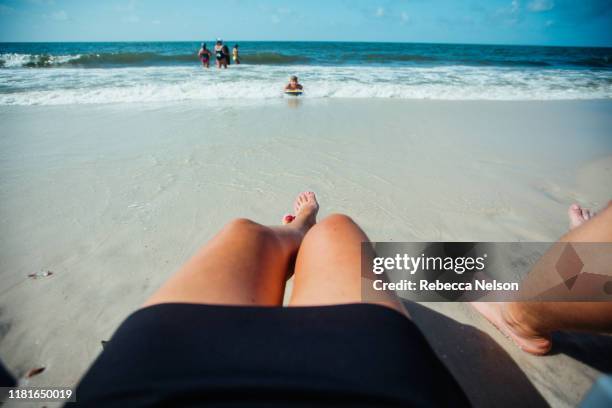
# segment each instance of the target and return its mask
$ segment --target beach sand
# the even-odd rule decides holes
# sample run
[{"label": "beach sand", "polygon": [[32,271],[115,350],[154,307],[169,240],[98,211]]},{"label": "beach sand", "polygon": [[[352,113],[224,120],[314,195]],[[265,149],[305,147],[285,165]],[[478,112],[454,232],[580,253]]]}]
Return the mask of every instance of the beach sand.
[{"label": "beach sand", "polygon": [[[74,385],[100,351],[102,341],[224,223],[235,217],[248,217],[266,224],[279,223],[299,191],[317,191],[322,217],[338,211],[352,216],[374,241],[554,241],[567,230],[566,208],[574,201],[595,209],[612,197],[612,101],[503,102],[467,101],[458,102],[370,99],[284,100],[195,102],[175,104],[0,107],[0,320],[0,357],[15,376],[41,365],[47,370],[30,380],[29,385]],[[513,405],[521,395],[533,405],[575,406],[603,368],[587,358],[590,350],[604,356],[612,350],[608,337],[572,336],[570,343],[584,354],[559,353],[545,357],[528,356],[517,349],[464,304],[416,304],[415,318],[445,363],[464,377],[468,394],[477,405]],[[29,280],[27,274],[51,270],[53,275]]]}]

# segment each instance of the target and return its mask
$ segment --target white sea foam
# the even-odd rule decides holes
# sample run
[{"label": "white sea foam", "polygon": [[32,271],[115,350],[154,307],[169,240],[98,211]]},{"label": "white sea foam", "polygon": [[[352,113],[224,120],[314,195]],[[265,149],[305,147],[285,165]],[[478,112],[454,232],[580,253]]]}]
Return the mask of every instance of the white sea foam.
[{"label": "white sea foam", "polygon": [[0,54],[0,67],[7,68],[20,68],[25,67],[29,64],[48,66],[55,66],[67,63],[68,62],[80,58],[80,55],[53,55],[8,53]]},{"label": "white sea foam", "polygon": [[[433,67],[285,66],[231,66],[228,70],[205,70],[198,67],[164,67],[87,69],[75,68],[34,69],[20,68],[0,70],[0,105],[40,105],[176,101],[218,99],[266,99],[283,97],[282,88],[289,75],[297,74],[305,87],[304,98],[391,98],[457,100],[552,100],[575,99],[612,99],[612,72],[604,71],[453,66]],[[15,61],[22,57],[14,56]]]}]

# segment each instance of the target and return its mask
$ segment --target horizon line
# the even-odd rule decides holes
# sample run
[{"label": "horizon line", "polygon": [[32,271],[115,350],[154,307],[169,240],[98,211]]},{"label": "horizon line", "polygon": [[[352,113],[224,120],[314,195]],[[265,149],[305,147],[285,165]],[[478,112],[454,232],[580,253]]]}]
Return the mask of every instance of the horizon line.
[{"label": "horizon line", "polygon": [[[608,45],[562,45],[550,44],[520,43],[512,44],[506,43],[452,42],[412,41],[388,41],[366,40],[245,40],[230,39],[222,41],[225,43],[230,42],[264,42],[297,43],[301,42],[308,43],[363,43],[382,44],[386,43],[391,44],[423,44],[446,45],[475,45],[498,46],[535,47],[580,48],[612,48],[612,44]],[[8,41],[0,40],[0,44],[17,44],[50,43],[148,43],[163,42],[170,43],[193,42],[215,42],[216,38],[209,40],[196,39],[194,40],[65,40],[43,41]]]}]

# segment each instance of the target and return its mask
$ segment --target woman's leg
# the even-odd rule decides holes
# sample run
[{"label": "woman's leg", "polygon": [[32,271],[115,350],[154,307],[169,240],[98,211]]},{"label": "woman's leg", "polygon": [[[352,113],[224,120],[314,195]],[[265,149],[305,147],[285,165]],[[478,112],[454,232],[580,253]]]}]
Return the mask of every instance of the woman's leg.
[{"label": "woman's leg", "polygon": [[[550,336],[551,332],[560,330],[577,331],[612,332],[612,302],[526,302],[492,303],[477,302],[472,305],[486,318],[525,351],[534,354],[544,354],[550,350],[551,346]],[[571,230],[561,238],[559,242],[612,243],[612,204],[596,216],[592,216],[590,212],[575,205],[571,205],[569,212]]]},{"label": "woman's leg", "polygon": [[315,224],[318,206],[314,193],[308,192],[299,195],[295,202],[296,218],[288,225],[269,227],[244,219],[237,219],[228,224],[155,293],[146,301],[145,306],[162,303],[192,303],[246,305],[281,305],[288,272],[299,247],[306,232]]},{"label": "woman's leg", "polygon": [[[302,306],[325,305],[348,303],[358,303],[363,301],[361,268],[362,262],[361,248],[363,242],[369,243],[369,239],[357,224],[347,216],[338,214],[329,216],[312,228],[306,235],[297,255],[293,288],[289,306]],[[368,297],[368,303],[377,303],[405,313],[401,303],[389,297],[379,295],[379,299],[375,300]],[[374,252],[369,245],[363,260],[368,266],[374,256]],[[375,279],[373,275],[365,276],[366,280]]]}]

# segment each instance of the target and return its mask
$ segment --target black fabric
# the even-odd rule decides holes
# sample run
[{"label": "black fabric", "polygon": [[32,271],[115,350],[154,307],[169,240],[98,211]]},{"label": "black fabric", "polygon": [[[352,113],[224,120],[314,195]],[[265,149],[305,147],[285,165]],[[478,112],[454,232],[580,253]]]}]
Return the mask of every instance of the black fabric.
[{"label": "black fabric", "polygon": [[161,304],[142,309],[132,314],[118,329],[81,382],[76,391],[77,404],[84,406],[124,407],[151,406],[193,406],[246,407],[329,406],[333,407],[388,406],[467,406],[468,402],[454,380],[435,355],[415,325],[401,314],[382,306],[363,304],[295,308],[220,306],[185,304]]},{"label": "black fabric", "polygon": [[2,405],[2,401],[8,396],[8,389],[1,389],[1,387],[13,387],[16,385],[16,381],[7,369],[6,369],[1,360],[0,361],[0,406]]},{"label": "black fabric", "polygon": [[16,385],[16,381],[10,373],[3,364],[1,360],[0,361],[0,387],[13,387]]}]

